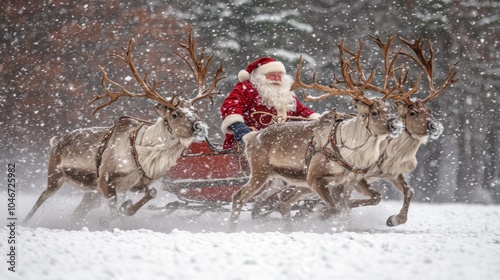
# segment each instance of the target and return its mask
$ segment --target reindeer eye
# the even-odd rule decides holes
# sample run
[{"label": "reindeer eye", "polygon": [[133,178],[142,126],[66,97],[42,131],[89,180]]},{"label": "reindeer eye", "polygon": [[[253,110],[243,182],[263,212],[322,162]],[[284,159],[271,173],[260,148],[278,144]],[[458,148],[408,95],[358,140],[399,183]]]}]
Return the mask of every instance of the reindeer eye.
[{"label": "reindeer eye", "polygon": [[171,117],[174,119],[176,119],[180,116],[176,113],[172,113]]},{"label": "reindeer eye", "polygon": [[411,111],[410,114],[411,117],[416,117],[418,115],[415,111]]},{"label": "reindeer eye", "polygon": [[374,111],[371,113],[372,117],[376,117],[380,114],[376,111]]}]

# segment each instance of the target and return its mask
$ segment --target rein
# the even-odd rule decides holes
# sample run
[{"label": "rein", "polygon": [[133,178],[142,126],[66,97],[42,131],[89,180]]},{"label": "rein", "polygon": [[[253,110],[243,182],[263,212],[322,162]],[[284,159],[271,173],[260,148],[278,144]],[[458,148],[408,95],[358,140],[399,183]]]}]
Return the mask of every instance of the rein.
[{"label": "rein", "polygon": [[[297,116],[278,116],[274,114],[268,112],[260,111],[255,111],[257,112],[252,112],[251,115],[252,116],[255,114],[259,114],[263,115],[259,117],[259,120],[258,120],[261,125],[269,125],[277,123],[283,123],[287,121],[288,119],[297,120],[311,120],[311,119],[303,117]],[[263,116],[264,118],[266,116],[271,116],[272,118],[271,122],[267,123],[264,123],[262,120]]]}]

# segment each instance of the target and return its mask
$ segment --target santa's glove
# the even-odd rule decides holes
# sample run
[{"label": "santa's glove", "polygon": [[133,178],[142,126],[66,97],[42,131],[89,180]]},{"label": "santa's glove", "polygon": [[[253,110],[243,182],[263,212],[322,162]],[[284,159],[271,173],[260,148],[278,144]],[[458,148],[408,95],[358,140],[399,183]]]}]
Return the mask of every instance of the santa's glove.
[{"label": "santa's glove", "polygon": [[243,137],[246,134],[252,131],[245,123],[241,122],[235,122],[229,126],[233,132],[235,140],[238,141],[240,141]]}]

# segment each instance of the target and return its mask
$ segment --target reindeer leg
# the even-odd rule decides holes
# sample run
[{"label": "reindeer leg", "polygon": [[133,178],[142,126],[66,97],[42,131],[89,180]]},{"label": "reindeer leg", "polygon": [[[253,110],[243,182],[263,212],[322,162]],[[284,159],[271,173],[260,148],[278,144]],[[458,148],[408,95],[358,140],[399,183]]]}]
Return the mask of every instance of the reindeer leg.
[{"label": "reindeer leg", "polygon": [[242,209],[246,202],[254,195],[264,186],[268,179],[268,174],[262,173],[257,174],[253,174],[248,182],[239,190],[233,194],[232,201],[232,209],[230,219],[230,226],[229,230],[233,233],[236,229],[237,223]]},{"label": "reindeer leg", "polygon": [[349,208],[349,204],[348,202],[350,198],[351,192],[351,188],[347,187],[343,184],[339,185],[337,185],[330,187],[329,192],[330,190],[330,195],[332,198],[335,204],[336,209],[340,210],[338,211],[343,211]]},{"label": "reindeer leg", "polygon": [[109,217],[100,219],[101,224],[105,225],[109,225],[111,221],[117,218],[119,214],[117,208],[117,196],[116,187],[113,179],[105,180],[105,172],[101,169],[100,175],[98,181],[99,188],[102,190],[103,196],[107,199],[107,203],[109,207],[110,213]]},{"label": "reindeer leg", "polygon": [[397,178],[390,180],[393,185],[403,194],[404,201],[403,206],[400,211],[399,214],[389,217],[386,223],[388,227],[389,226],[395,226],[406,223],[410,204],[412,198],[414,194],[414,191],[412,187],[408,185],[403,175],[398,175]]},{"label": "reindeer leg", "polygon": [[83,197],[80,203],[74,211],[73,214],[76,219],[80,220],[84,218],[91,210],[96,208],[100,206],[101,204],[101,200],[100,193],[96,192],[86,192]]},{"label": "reindeer leg", "polygon": [[63,175],[61,170],[56,167],[57,163],[52,162],[52,159],[49,163],[47,190],[43,191],[42,193],[29,213],[24,219],[23,223],[27,223],[42,204],[55,193],[59,190],[63,183],[63,178],[62,180]]},{"label": "reindeer leg", "polygon": [[296,187],[292,192],[288,193],[283,197],[282,197],[280,205],[280,212],[282,216],[285,221],[286,228],[291,230],[291,223],[292,225],[291,216],[291,209],[293,205],[294,204],[302,198],[314,192],[310,188],[304,187]]},{"label": "reindeer leg", "polygon": [[321,216],[321,220],[325,220],[332,216],[332,215],[340,213],[340,210],[336,207],[336,203],[331,195],[329,188],[328,189],[329,182],[326,178],[322,177],[317,178],[312,181],[313,182],[310,186],[320,197],[326,204],[328,208],[324,210]]},{"label": "reindeer leg", "polygon": [[363,179],[356,183],[355,184],[355,189],[361,193],[370,196],[370,198],[368,199],[352,199],[348,201],[348,207],[350,208],[361,207],[359,206],[377,205],[381,200],[381,194],[370,185],[366,180],[367,179]]},{"label": "reindeer leg", "polygon": [[143,191],[144,195],[137,203],[133,204],[132,200],[128,200],[124,202],[120,208],[120,212],[125,214],[126,215],[130,216],[134,215],[137,211],[149,201],[154,198],[156,197],[157,191],[155,188],[150,188],[149,189],[147,185],[139,188],[136,190]]},{"label": "reindeer leg", "polygon": [[255,201],[253,204],[251,214],[252,219],[256,219],[265,216],[273,210],[271,206],[270,212],[262,214],[262,208],[267,204],[271,204],[267,201],[269,197],[278,192],[285,189],[287,187],[285,182],[282,179],[276,178],[268,182],[266,187],[264,191],[255,197]]}]

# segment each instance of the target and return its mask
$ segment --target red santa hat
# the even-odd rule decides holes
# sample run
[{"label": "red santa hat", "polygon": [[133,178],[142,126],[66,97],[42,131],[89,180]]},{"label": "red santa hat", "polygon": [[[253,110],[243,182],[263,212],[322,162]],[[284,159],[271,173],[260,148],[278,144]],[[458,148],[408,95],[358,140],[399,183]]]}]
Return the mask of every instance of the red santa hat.
[{"label": "red santa hat", "polygon": [[266,74],[272,72],[279,72],[286,73],[286,69],[282,63],[272,58],[268,57],[263,57],[256,60],[247,66],[246,70],[241,70],[238,74],[238,81],[243,82],[249,80],[252,73],[259,74]]}]

